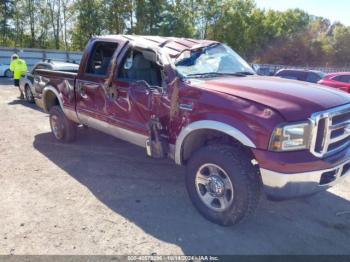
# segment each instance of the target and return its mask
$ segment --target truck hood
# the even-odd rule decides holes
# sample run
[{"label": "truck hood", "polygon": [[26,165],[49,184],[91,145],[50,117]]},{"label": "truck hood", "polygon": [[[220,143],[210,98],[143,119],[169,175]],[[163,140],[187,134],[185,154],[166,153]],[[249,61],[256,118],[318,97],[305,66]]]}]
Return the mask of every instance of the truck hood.
[{"label": "truck hood", "polygon": [[249,76],[245,77],[223,77],[206,80],[193,80],[190,85],[200,88],[214,91],[231,95],[259,103],[278,111],[282,114],[287,121],[295,121],[304,120],[310,117],[312,113],[325,110],[334,107],[345,104],[350,102],[350,95],[344,92],[331,88],[315,84],[305,82],[274,77]]}]

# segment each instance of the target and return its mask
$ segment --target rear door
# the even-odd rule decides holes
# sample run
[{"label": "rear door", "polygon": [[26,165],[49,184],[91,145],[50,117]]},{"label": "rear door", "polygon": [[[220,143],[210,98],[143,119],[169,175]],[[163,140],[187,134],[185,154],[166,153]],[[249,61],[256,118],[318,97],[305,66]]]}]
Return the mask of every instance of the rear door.
[{"label": "rear door", "polygon": [[113,59],[117,56],[126,42],[121,40],[102,41],[98,40],[99,41],[92,41],[88,46],[86,52],[87,56],[82,59],[82,68],[81,68],[76,81],[76,86],[75,90],[76,94],[76,110],[80,122],[86,125],[101,129],[101,127],[105,126],[108,121],[108,99],[106,91],[109,79],[111,74],[110,72]]}]

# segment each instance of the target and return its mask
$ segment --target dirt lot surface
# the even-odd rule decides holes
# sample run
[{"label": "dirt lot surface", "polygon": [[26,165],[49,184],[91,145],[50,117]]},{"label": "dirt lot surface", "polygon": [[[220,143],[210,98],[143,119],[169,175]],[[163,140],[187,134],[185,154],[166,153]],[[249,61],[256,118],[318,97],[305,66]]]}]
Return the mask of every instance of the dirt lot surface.
[{"label": "dirt lot surface", "polygon": [[60,144],[53,139],[49,127],[48,116],[35,106],[16,99],[18,94],[9,80],[0,79],[0,248],[0,254],[136,254],[149,255],[153,253],[160,254],[337,254],[350,254],[350,178],[329,191],[307,198],[282,202],[271,202],[263,199],[255,215],[245,223],[235,227],[225,228],[213,224],[207,221],[198,214],[190,202],[184,187],[184,169],[177,166],[170,161],[158,161],[147,158],[143,149],[137,147],[90,129],[79,128],[77,141],[71,144]]}]

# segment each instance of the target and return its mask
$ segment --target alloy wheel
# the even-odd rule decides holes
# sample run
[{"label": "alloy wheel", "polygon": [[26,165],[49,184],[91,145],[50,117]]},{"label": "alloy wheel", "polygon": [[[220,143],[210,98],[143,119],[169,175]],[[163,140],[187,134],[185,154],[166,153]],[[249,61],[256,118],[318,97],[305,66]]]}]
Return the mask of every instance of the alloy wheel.
[{"label": "alloy wheel", "polygon": [[212,210],[221,212],[225,210],[232,204],[234,197],[234,190],[233,185],[230,178],[227,174],[222,168],[214,164],[208,163],[201,166],[196,174],[195,181],[196,189],[199,196],[203,203]]}]

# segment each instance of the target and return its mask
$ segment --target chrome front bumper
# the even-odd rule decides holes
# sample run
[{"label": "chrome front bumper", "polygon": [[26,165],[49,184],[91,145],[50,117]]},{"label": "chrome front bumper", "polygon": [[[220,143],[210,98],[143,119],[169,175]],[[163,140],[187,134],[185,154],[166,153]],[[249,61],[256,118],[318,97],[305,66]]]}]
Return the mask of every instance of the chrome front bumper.
[{"label": "chrome front bumper", "polygon": [[266,194],[273,199],[287,199],[311,194],[328,189],[330,187],[338,183],[350,174],[350,160],[329,169],[312,171],[310,172],[289,174],[276,172],[261,168],[260,171]]}]

